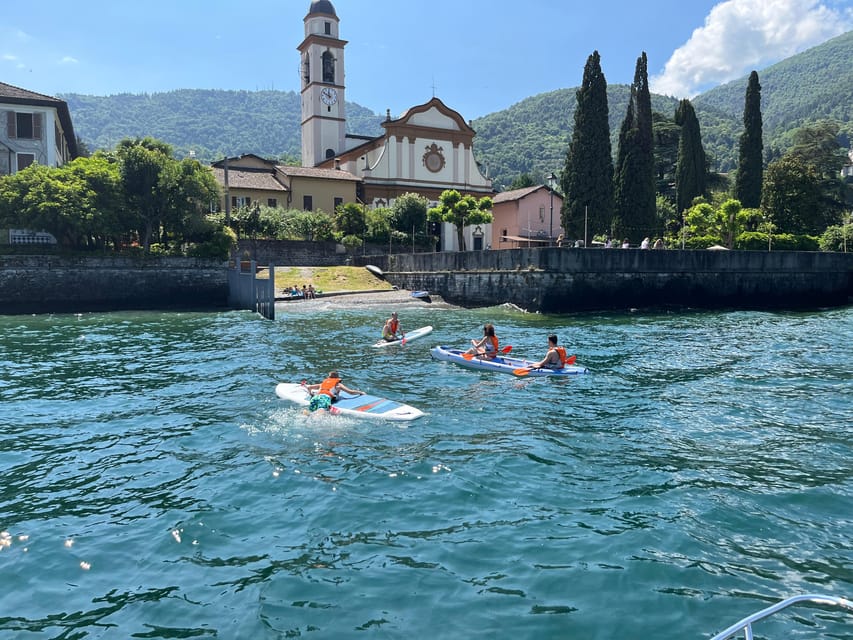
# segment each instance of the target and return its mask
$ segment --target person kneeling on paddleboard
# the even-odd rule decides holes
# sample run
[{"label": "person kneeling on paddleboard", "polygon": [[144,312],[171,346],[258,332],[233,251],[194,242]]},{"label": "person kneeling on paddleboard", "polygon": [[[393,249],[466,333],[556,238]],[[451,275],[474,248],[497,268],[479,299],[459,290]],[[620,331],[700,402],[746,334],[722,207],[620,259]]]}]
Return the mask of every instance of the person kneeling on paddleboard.
[{"label": "person kneeling on paddleboard", "polygon": [[[391,317],[387,319],[383,327],[382,334],[383,339],[389,342],[395,341],[406,336],[404,332],[400,331],[400,327],[397,312],[392,312]],[[399,331],[400,337],[396,336]]]},{"label": "person kneeling on paddleboard", "polygon": [[311,412],[322,410],[329,411],[333,402],[337,400],[339,393],[342,391],[355,395],[364,395],[363,391],[351,389],[344,385],[337,371],[332,371],[327,378],[320,383],[308,385],[305,385],[307,390],[312,396],[308,409]]},{"label": "person kneeling on paddleboard", "polygon": [[569,358],[564,347],[558,345],[558,339],[556,334],[552,334],[548,336],[548,350],[545,357],[540,362],[530,365],[531,368],[561,369],[569,363]]}]

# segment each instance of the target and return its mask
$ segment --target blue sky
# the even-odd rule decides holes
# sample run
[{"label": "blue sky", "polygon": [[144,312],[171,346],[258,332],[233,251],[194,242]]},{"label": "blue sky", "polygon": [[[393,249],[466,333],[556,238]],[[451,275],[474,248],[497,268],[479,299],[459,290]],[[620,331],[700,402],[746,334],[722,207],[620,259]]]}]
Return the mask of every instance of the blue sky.
[{"label": "blue sky", "polygon": [[[340,37],[346,41],[346,98],[381,114],[390,109],[393,116],[436,95],[469,120],[506,108],[529,96],[580,84],[586,59],[594,49],[600,52],[608,83],[631,83],[637,56],[647,51],[652,90],[681,98],[760,69],[853,28],[853,0],[631,0],[525,0],[332,0],[340,20]],[[76,93],[100,95],[155,92],[186,88],[299,90],[297,46],[303,37],[303,21],[311,0],[255,0],[250,3],[219,0],[151,0],[142,3],[122,0],[45,0],[7,3],[0,15],[0,81],[49,95]]]}]

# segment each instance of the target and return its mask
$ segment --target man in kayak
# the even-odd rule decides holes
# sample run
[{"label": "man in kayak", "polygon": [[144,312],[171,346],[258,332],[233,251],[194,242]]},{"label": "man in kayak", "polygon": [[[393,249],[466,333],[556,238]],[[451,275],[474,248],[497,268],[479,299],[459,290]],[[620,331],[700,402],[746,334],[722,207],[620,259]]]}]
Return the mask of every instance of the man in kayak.
[{"label": "man in kayak", "polygon": [[392,312],[391,317],[385,321],[382,332],[383,339],[389,342],[395,341],[401,338],[405,337],[405,333],[401,331],[397,312]]},{"label": "man in kayak", "polygon": [[332,403],[337,400],[340,392],[343,391],[353,395],[364,395],[363,391],[351,389],[345,386],[337,371],[331,371],[328,377],[320,383],[308,385],[305,385],[308,392],[312,395],[308,409],[309,413],[316,411],[331,411]]},{"label": "man in kayak", "polygon": [[568,361],[568,356],[564,347],[558,345],[558,338],[556,334],[552,334],[548,336],[548,350],[545,357],[540,362],[529,365],[532,368],[560,369],[564,367]]},{"label": "man in kayak", "polygon": [[499,343],[494,327],[490,322],[483,327],[484,334],[483,338],[478,341],[471,339],[472,347],[466,353],[474,354],[478,357],[486,359],[493,359],[497,356]]}]

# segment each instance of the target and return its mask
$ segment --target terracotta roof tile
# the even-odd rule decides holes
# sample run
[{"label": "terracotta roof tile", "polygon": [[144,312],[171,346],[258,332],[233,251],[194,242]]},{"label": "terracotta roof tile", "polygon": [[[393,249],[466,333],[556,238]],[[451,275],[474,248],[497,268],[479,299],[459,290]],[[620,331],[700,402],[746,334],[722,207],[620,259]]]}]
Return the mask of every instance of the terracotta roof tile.
[{"label": "terracotta roof tile", "polygon": [[494,203],[498,203],[519,200],[536,191],[545,187],[542,184],[529,187],[503,192],[496,194],[492,199]]},{"label": "terracotta roof tile", "polygon": [[349,172],[337,169],[329,169],[283,165],[278,165],[277,169],[286,175],[293,177],[301,177],[325,179],[333,179],[351,181],[357,182],[361,179]]},{"label": "terracotta roof tile", "polygon": [[[250,189],[269,191],[287,191],[286,186],[279,182],[272,173],[261,171],[254,171],[236,168],[229,168],[228,175],[229,188]],[[219,183],[224,185],[224,169],[216,167],[212,168],[214,176]]]}]

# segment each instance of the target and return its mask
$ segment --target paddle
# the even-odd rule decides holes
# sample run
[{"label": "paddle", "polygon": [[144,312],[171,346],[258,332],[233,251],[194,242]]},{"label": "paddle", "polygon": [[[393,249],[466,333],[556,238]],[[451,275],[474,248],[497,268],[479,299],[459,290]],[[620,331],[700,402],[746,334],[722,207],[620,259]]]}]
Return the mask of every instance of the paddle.
[{"label": "paddle", "polygon": [[[462,356],[465,360],[471,360],[476,357],[483,357],[485,354],[477,354],[463,353]],[[512,349],[512,345],[508,345],[504,347],[498,352],[501,354],[508,354]]]},{"label": "paddle", "polygon": [[[517,376],[521,377],[529,375],[531,371],[537,368],[539,368],[530,366],[532,367],[529,367],[514,369],[512,373]],[[569,365],[573,365],[576,361],[576,354],[567,359],[563,366]]]}]

